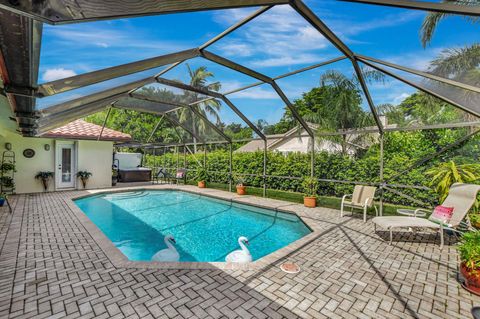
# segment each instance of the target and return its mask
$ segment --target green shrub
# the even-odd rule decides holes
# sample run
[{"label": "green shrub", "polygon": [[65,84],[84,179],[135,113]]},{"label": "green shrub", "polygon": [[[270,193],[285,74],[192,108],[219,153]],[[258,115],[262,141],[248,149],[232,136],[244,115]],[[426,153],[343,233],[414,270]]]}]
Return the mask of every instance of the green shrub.
[{"label": "green shrub", "polygon": [[467,232],[467,233],[463,234],[461,242],[458,247],[459,254],[461,260],[469,270],[476,271],[480,269],[480,232],[478,231]]}]

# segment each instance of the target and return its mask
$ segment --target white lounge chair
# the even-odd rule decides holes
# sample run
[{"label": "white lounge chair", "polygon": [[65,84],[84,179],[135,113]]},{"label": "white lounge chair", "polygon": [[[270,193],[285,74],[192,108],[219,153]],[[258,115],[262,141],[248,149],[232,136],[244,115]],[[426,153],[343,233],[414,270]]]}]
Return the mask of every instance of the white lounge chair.
[{"label": "white lounge chair", "polygon": [[422,209],[417,209],[414,214],[414,217],[400,216],[395,216],[375,217],[372,221],[376,230],[376,226],[389,230],[390,234],[390,245],[392,242],[392,233],[395,228],[407,228],[411,229],[420,228],[425,228],[438,230],[440,235],[440,248],[443,248],[444,241],[443,232],[444,228],[455,230],[465,218],[473,205],[480,190],[480,185],[455,183],[450,188],[449,193],[442,206],[454,208],[450,221],[445,221],[442,223],[435,222],[429,219],[416,217],[416,214],[420,211],[426,211]]},{"label": "white lounge chair", "polygon": [[[355,185],[354,189],[353,194],[348,194],[343,196],[341,204],[341,217],[343,217],[344,209],[345,207],[349,207],[353,210],[354,208],[359,209],[363,209],[363,219],[365,223],[366,221],[367,211],[369,207],[375,207],[376,216],[378,216],[378,211],[374,203],[374,199],[375,193],[377,188],[372,186]],[[351,198],[351,200],[347,200],[347,198]]]}]

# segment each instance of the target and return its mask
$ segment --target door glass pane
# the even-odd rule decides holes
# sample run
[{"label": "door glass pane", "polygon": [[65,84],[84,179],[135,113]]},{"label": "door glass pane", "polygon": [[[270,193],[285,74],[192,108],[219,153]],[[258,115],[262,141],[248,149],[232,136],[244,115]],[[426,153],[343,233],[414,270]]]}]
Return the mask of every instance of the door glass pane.
[{"label": "door glass pane", "polygon": [[69,148],[62,148],[62,181],[63,183],[67,183],[71,182],[72,178],[71,173],[71,151],[73,151]]}]

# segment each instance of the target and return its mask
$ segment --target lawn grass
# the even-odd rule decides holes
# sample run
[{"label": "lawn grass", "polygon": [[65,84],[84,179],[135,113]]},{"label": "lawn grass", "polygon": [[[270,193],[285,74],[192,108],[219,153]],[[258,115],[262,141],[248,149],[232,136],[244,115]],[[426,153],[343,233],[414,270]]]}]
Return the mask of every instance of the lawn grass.
[{"label": "lawn grass", "polygon": [[[267,189],[266,194],[267,198],[282,200],[295,203],[303,203],[303,194],[295,192]],[[317,205],[321,207],[340,209],[341,202],[341,198],[328,196],[319,196],[317,199]],[[403,208],[414,209],[411,207],[384,203],[383,215],[396,215],[399,208]],[[263,197],[263,188],[247,186],[247,195]],[[227,184],[208,182],[207,185],[208,188],[223,190],[228,192],[229,185]],[[374,215],[375,211],[373,207],[368,211],[369,215]],[[194,181],[188,181],[187,184],[194,185],[198,184]],[[236,192],[235,187],[233,187],[232,192]],[[377,208],[378,210],[378,203]]]}]

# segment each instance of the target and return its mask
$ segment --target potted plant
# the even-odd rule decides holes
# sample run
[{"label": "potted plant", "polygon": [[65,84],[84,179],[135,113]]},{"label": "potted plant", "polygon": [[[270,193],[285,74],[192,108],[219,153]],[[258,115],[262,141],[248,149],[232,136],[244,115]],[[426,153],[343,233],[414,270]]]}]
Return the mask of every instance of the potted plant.
[{"label": "potted plant", "polygon": [[245,181],[245,179],[240,175],[236,175],[235,178],[236,182],[236,186],[237,194],[240,195],[245,195],[246,193],[246,186],[244,185]]},{"label": "potted plant", "polygon": [[318,186],[318,181],[316,178],[312,177],[305,177],[302,182],[302,186],[304,193],[304,206],[307,207],[312,208],[316,207],[317,194]]},{"label": "potted plant", "polygon": [[0,171],[5,172],[12,171],[16,172],[15,167],[15,165],[11,163],[3,163],[0,167]]},{"label": "potted plant", "polygon": [[1,195],[0,193],[0,207],[3,207],[6,200],[7,195],[2,193]]},{"label": "potted plant", "polygon": [[461,273],[465,280],[465,287],[472,292],[480,295],[480,231],[474,231],[463,234],[462,239],[458,247],[460,258],[461,263],[460,268]]},{"label": "potted plant", "polygon": [[86,186],[88,180],[92,175],[92,173],[87,171],[78,171],[76,175],[78,179],[79,177],[85,190]]},{"label": "potted plant", "polygon": [[43,185],[45,193],[48,189],[49,180],[54,177],[54,173],[49,171],[40,171],[35,175],[35,179],[41,180],[41,181]]},{"label": "potted plant", "polygon": [[198,183],[198,187],[201,188],[205,188],[206,186],[206,181],[208,177],[207,173],[208,173],[206,168],[204,166],[200,166],[197,170],[196,175],[196,179]]}]

